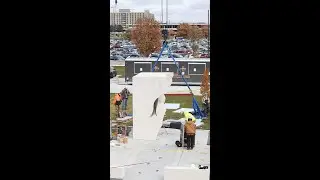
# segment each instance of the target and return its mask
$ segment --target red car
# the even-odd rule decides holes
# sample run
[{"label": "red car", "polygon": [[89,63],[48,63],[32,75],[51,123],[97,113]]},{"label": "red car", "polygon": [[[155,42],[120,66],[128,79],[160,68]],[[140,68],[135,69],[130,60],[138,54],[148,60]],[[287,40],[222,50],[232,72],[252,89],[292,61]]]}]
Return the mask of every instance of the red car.
[{"label": "red car", "polygon": [[209,55],[207,54],[202,54],[201,53],[200,58],[209,58]]}]

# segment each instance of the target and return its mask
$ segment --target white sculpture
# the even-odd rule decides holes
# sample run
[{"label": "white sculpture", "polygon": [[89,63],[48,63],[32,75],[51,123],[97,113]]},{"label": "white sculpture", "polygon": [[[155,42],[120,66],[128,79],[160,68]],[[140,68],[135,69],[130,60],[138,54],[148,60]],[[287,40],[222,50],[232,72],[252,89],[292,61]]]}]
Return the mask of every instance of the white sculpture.
[{"label": "white sculpture", "polygon": [[172,83],[173,73],[161,72],[141,72],[133,77],[133,87],[132,91],[133,95],[133,139],[150,140],[156,140],[157,135],[162,125],[162,123],[166,109],[164,104],[165,102],[165,97],[164,95],[168,90]]}]

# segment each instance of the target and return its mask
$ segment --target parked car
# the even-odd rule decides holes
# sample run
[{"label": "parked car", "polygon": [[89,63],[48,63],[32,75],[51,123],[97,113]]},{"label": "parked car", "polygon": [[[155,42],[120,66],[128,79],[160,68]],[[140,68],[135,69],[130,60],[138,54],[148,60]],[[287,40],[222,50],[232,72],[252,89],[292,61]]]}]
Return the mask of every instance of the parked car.
[{"label": "parked car", "polygon": [[159,54],[157,53],[153,53],[149,55],[149,58],[158,58]]},{"label": "parked car", "polygon": [[[179,54],[175,53],[172,53],[172,56],[175,58],[183,58],[183,56]],[[170,57],[171,59],[171,56]]]},{"label": "parked car", "polygon": [[201,53],[200,58],[209,58],[208,54],[202,54]]},{"label": "parked car", "polygon": [[113,68],[115,67],[110,66],[110,79],[116,76],[117,76],[117,71]]},{"label": "parked car", "polygon": [[[175,52],[173,53],[179,54],[183,56],[187,55],[188,53],[188,51],[184,49],[182,50],[173,51]],[[190,53],[189,52],[189,54],[190,54]]]},{"label": "parked car", "polygon": [[126,59],[127,58],[131,55],[129,54],[123,54],[122,57]]},{"label": "parked car", "polygon": [[127,57],[131,57],[129,58],[134,57],[140,57],[140,55],[138,54],[131,54]]},{"label": "parked car", "polygon": [[114,56],[110,56],[110,60],[124,60],[126,59],[119,55],[112,55]]}]

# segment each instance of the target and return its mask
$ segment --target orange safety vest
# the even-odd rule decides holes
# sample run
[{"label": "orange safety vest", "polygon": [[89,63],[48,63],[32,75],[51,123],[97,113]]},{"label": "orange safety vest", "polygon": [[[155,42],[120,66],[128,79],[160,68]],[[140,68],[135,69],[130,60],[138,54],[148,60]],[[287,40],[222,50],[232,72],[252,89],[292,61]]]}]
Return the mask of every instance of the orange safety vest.
[{"label": "orange safety vest", "polygon": [[185,124],[185,133],[188,134],[195,134],[196,132],[196,126],[194,122],[192,121],[187,121]]},{"label": "orange safety vest", "polygon": [[116,104],[116,101],[121,101],[121,95],[117,94],[115,94],[113,102],[113,104]]}]

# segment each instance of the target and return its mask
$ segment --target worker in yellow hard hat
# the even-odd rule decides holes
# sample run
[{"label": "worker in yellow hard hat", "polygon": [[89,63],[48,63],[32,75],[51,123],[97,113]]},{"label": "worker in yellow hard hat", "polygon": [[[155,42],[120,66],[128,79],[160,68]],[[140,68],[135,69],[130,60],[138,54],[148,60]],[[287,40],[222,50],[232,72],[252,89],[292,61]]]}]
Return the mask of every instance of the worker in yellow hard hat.
[{"label": "worker in yellow hard hat", "polygon": [[196,118],[190,113],[186,111],[182,112],[183,116],[184,114],[185,121],[189,121],[187,120],[190,119],[194,122],[196,122]]},{"label": "worker in yellow hard hat", "polygon": [[[195,127],[196,118],[190,113],[186,111],[182,112],[183,116],[184,115],[186,123],[184,124],[188,126],[192,121],[192,123]],[[191,143],[192,143],[191,147],[193,148],[195,144],[195,135],[194,133],[193,138],[191,138]],[[186,131],[185,132],[185,136],[189,137],[188,136],[188,135]]]}]

